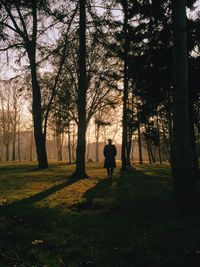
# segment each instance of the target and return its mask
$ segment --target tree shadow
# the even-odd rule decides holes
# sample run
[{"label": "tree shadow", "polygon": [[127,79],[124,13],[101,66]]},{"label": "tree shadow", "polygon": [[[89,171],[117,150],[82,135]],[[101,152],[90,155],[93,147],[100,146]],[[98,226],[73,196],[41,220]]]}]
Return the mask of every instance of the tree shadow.
[{"label": "tree shadow", "polygon": [[53,194],[58,191],[63,189],[77,182],[79,179],[72,178],[68,178],[68,180],[63,183],[53,186],[49,188],[34,195],[27,198],[22,199],[18,201],[13,202],[0,207],[0,210],[5,210],[8,208],[12,208],[21,207],[19,206],[23,207],[27,205],[32,205],[32,204],[41,200]]},{"label": "tree shadow", "polygon": [[93,201],[94,198],[104,198],[109,194],[110,190],[110,186],[111,186],[113,181],[112,180],[111,178],[107,178],[100,181],[96,184],[96,186],[91,189],[87,191],[86,192],[83,196],[86,200],[90,202]]},{"label": "tree shadow", "polygon": [[[23,164],[19,164],[18,166],[16,161],[14,165],[10,165],[2,166],[0,164],[0,175],[3,174],[10,174],[21,173],[38,172],[36,171],[41,172],[42,170],[38,168],[37,164],[33,165],[31,163]],[[49,171],[53,172],[51,171],[56,172],[58,168],[60,168],[62,166],[67,166],[68,164],[64,162],[60,163],[59,162],[59,166],[58,163],[51,163],[50,162],[48,170],[47,168],[46,171],[51,170]]]},{"label": "tree shadow", "polygon": [[79,212],[90,210],[100,210],[106,208],[107,208],[107,204],[106,200],[111,190],[111,186],[113,181],[109,178],[108,178],[100,180],[93,188],[92,188],[84,193],[83,196],[84,201],[73,204],[70,208],[74,211]]},{"label": "tree shadow", "polygon": [[40,171],[38,167],[34,167],[30,168],[30,166],[28,169],[10,168],[9,171],[7,167],[3,168],[2,166],[0,169],[0,175],[7,174],[11,174],[22,173],[26,173]]},{"label": "tree shadow", "polygon": [[172,186],[170,188],[171,181],[170,174],[166,175],[166,179],[163,181],[163,174],[159,169],[158,173],[154,172],[153,171],[152,175],[146,174],[146,170],[138,170],[132,166],[129,170],[120,172],[117,181],[117,185],[114,193],[116,202],[125,210],[130,213],[135,212],[139,214],[144,219],[152,214],[159,214],[163,212],[176,212],[176,206],[174,200],[174,196]]},{"label": "tree shadow", "polygon": [[[173,192],[166,183],[162,181],[162,172],[158,177],[148,175],[142,170],[138,170],[131,166],[127,171],[121,171],[115,176],[113,180],[109,179],[104,179],[99,182],[92,188],[85,192],[86,193],[82,196],[87,200],[83,203],[79,203],[75,205],[75,209],[79,211],[83,211],[88,209],[92,209],[103,208],[108,210],[112,212],[132,212],[133,210],[140,211],[140,215],[142,212],[144,217],[151,212],[159,212],[159,210],[170,209],[173,205],[174,198],[173,197]],[[170,177],[168,182],[170,185]]]}]

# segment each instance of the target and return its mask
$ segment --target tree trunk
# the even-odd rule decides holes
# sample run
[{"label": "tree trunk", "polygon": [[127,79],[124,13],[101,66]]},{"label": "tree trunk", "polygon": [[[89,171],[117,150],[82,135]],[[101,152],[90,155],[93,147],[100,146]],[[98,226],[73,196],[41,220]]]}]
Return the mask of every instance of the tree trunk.
[{"label": "tree trunk", "polygon": [[13,143],[12,156],[12,161],[15,161],[16,159],[16,154],[15,156],[16,152],[15,153],[16,149],[15,151],[16,143],[16,128],[13,133]]},{"label": "tree trunk", "polygon": [[14,114],[13,129],[13,142],[12,157],[12,161],[15,161],[16,159],[16,148],[15,150],[16,146],[16,135],[17,119],[17,109],[15,105],[14,110]]},{"label": "tree trunk", "polygon": [[157,137],[159,138],[158,143],[158,155],[160,164],[162,164],[162,159],[161,150],[160,139],[160,135]]},{"label": "tree trunk", "polygon": [[75,124],[73,124],[73,128],[72,141],[72,145],[71,154],[72,162],[75,162],[75,135],[76,137],[75,130]]},{"label": "tree trunk", "polygon": [[171,107],[173,104],[170,100],[170,98],[168,95],[168,106],[167,117],[168,121],[169,135],[169,142],[170,152],[169,150],[170,158],[170,165],[173,173],[173,171],[174,154],[173,151],[173,120],[172,116]]},{"label": "tree trunk", "polygon": [[161,149],[160,140],[160,136],[159,121],[159,115],[157,115],[157,120],[156,121],[157,125],[158,137],[158,155],[160,164],[162,164]]},{"label": "tree trunk", "polygon": [[155,153],[153,153],[152,141],[149,139],[149,150],[151,158],[153,163],[155,163]]},{"label": "tree trunk", "polygon": [[[72,155],[71,150],[71,138],[70,125],[68,127],[68,163],[71,164],[72,162],[72,156],[71,153]],[[72,148],[73,150],[73,147]]]},{"label": "tree trunk", "polygon": [[18,131],[18,160],[21,161],[21,149],[20,136],[20,131]]},{"label": "tree trunk", "polygon": [[57,133],[56,137],[57,149],[57,157],[58,161],[62,161],[62,145],[63,147],[62,140],[62,133]]},{"label": "tree trunk", "polygon": [[2,134],[0,129],[0,162],[3,158],[3,154],[2,151],[3,153],[2,148]]},{"label": "tree trunk", "polygon": [[43,134],[42,123],[41,100],[41,94],[39,82],[37,76],[36,50],[38,28],[37,5],[37,1],[31,1],[31,5],[32,9],[31,11],[32,19],[32,24],[31,39],[25,34],[22,36],[28,56],[29,60],[31,73],[32,91],[32,110],[33,114],[34,134],[36,148],[38,164],[39,169],[44,169],[48,168],[47,156],[46,151],[46,137],[44,133]]},{"label": "tree trunk", "polygon": [[6,161],[9,161],[9,142],[7,142],[5,146],[6,146]]},{"label": "tree trunk", "polygon": [[72,176],[78,178],[86,178],[89,176],[86,174],[85,165],[85,161],[86,139],[86,96],[87,92],[86,83],[86,0],[79,0],[80,9],[79,28],[79,68],[78,91],[78,98],[77,102],[78,114],[78,138],[77,142],[76,161],[76,169]]},{"label": "tree trunk", "polygon": [[18,143],[18,160],[21,161],[21,149],[20,136],[20,116],[19,118],[18,131],[18,141],[17,139]]},{"label": "tree trunk", "polygon": [[96,152],[95,150],[96,154],[95,152],[96,156],[96,162],[100,161],[99,160],[99,138],[100,126],[98,125],[96,125]]},{"label": "tree trunk", "polygon": [[149,143],[149,139],[147,130],[147,126],[145,122],[146,139],[147,151],[150,165],[152,163],[150,151]]},{"label": "tree trunk", "polygon": [[128,169],[127,168],[127,110],[128,90],[128,45],[128,11],[127,0],[125,0],[124,3],[124,20],[123,24],[124,40],[123,54],[124,58],[124,79],[123,83],[124,87],[123,92],[123,109],[122,128],[122,156],[121,154],[122,161],[122,165],[121,169],[124,170]]},{"label": "tree trunk", "polygon": [[32,89],[32,95],[33,99],[32,104],[33,115],[34,129],[34,135],[36,147],[37,157],[38,162],[39,166],[39,169],[44,169],[48,168],[47,156],[46,151],[46,137],[43,132],[42,129],[41,105],[41,93],[39,83],[37,77],[36,65],[35,58],[35,50],[32,46],[29,50],[29,56],[31,69]]},{"label": "tree trunk", "polygon": [[30,161],[34,160],[33,159],[33,133],[31,130],[31,136],[30,149]]},{"label": "tree trunk", "polygon": [[131,159],[130,161],[131,154],[132,142],[132,138],[128,141],[127,146],[127,166],[131,166]]},{"label": "tree trunk", "polygon": [[189,99],[189,107],[190,123],[191,137],[192,149],[194,164],[194,168],[195,176],[196,178],[200,178],[200,173],[198,163],[198,159],[196,145],[195,127],[194,120],[194,116],[196,115],[194,115],[192,102],[190,96]]},{"label": "tree trunk", "polygon": [[90,153],[90,124],[88,128],[88,132],[87,145],[87,161],[91,158],[89,157]]},{"label": "tree trunk", "polygon": [[137,106],[137,122],[138,138],[138,142],[139,158],[139,162],[142,166],[143,163],[142,150],[142,142],[141,137],[140,124],[140,120],[138,108]]},{"label": "tree trunk", "polygon": [[[153,153],[153,144],[151,143],[153,143],[151,139],[148,137],[148,141],[149,151],[151,159],[152,162],[155,163],[155,153]],[[148,133],[149,135],[150,131],[149,119],[148,117],[147,126]]]},{"label": "tree trunk", "polygon": [[181,0],[174,0],[173,5],[173,26],[174,48],[174,83],[173,124],[173,154],[174,152],[173,159],[174,159],[173,166],[173,172],[174,188],[176,199],[179,205],[184,206],[193,202],[195,195],[195,179],[194,162],[192,150],[191,135],[189,113],[188,90],[188,66],[187,43],[187,35],[186,14],[186,10],[185,1]]}]

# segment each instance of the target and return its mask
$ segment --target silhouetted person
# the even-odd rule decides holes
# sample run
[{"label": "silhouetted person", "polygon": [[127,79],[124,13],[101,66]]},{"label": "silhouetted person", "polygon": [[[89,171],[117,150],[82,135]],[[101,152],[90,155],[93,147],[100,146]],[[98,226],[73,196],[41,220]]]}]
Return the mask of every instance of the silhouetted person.
[{"label": "silhouetted person", "polygon": [[115,155],[116,157],[117,151],[115,145],[112,144],[112,139],[108,139],[108,143],[109,144],[105,145],[103,153],[104,153],[105,159],[104,164],[104,168],[108,169],[107,170],[107,171],[109,178],[112,178],[113,172],[113,170],[116,166]]}]

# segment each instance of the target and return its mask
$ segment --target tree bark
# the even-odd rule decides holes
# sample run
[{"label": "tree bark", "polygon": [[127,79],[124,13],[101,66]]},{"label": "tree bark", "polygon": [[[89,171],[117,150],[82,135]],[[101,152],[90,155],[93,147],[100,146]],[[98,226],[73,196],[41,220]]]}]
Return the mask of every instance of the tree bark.
[{"label": "tree bark", "polygon": [[152,162],[150,151],[149,142],[149,140],[147,128],[146,122],[145,124],[146,138],[147,151],[150,165]]},{"label": "tree bark", "polygon": [[13,99],[14,97],[13,101],[14,99],[14,116],[13,120],[14,119],[12,123],[13,123],[13,141],[12,156],[12,161],[15,161],[16,159],[16,135],[17,119],[17,113],[16,100],[14,95]]},{"label": "tree bark", "polygon": [[174,91],[173,114],[173,171],[174,189],[177,202],[179,205],[184,206],[189,204],[194,201],[195,193],[195,179],[194,162],[192,150],[191,136],[190,121],[189,116],[188,81],[188,65],[187,42],[186,8],[185,1],[181,0],[173,0],[173,27],[174,49]]},{"label": "tree bark", "polygon": [[79,0],[80,11],[79,26],[79,69],[78,92],[78,98],[77,102],[78,110],[78,135],[76,155],[76,169],[72,176],[76,178],[86,178],[89,176],[86,174],[85,163],[86,137],[86,97],[87,92],[86,79],[86,0]]},{"label": "tree bark", "polygon": [[128,9],[127,0],[125,0],[124,3],[124,20],[123,24],[124,40],[124,45],[123,49],[124,57],[124,79],[123,83],[124,87],[123,92],[123,109],[122,128],[122,155],[121,153],[122,164],[121,168],[122,170],[126,170],[127,168],[127,110],[128,90],[128,45]]},{"label": "tree bark", "polygon": [[[151,143],[153,143],[151,139],[150,139],[148,135],[148,141],[149,151],[151,159],[152,162],[155,163],[155,153],[153,153],[153,144]],[[149,119],[148,117],[147,126],[148,133],[147,136],[150,132],[150,126]]]},{"label": "tree bark", "polygon": [[39,82],[37,76],[36,50],[37,36],[37,25],[38,21],[37,14],[37,1],[31,1],[32,5],[32,15],[33,23],[32,36],[32,40],[25,39],[26,44],[26,48],[30,63],[31,74],[32,88],[32,107],[33,115],[34,131],[34,135],[36,147],[37,156],[38,164],[39,169],[44,169],[48,168],[48,165],[46,149],[46,137],[44,133],[43,132],[42,121],[41,100],[41,92]]},{"label": "tree bark", "polygon": [[189,98],[189,109],[190,123],[191,137],[192,149],[194,164],[194,168],[195,176],[196,178],[200,178],[200,173],[198,163],[198,159],[196,145],[195,126],[194,119],[194,117],[193,106],[190,95]]},{"label": "tree bark", "polygon": [[99,160],[99,137],[100,127],[97,123],[96,128],[96,152],[95,150],[96,154],[96,162],[100,161]]},{"label": "tree bark", "polygon": [[89,156],[90,154],[90,127],[91,127],[89,124],[88,131],[87,144],[87,162],[90,158]]},{"label": "tree bark", "polygon": [[5,147],[6,145],[6,161],[9,161],[9,143],[6,143]]},{"label": "tree bark", "polygon": [[73,124],[73,128],[72,139],[72,147],[71,152],[72,162],[75,162],[75,139],[76,135],[75,130],[75,124]]},{"label": "tree bark", "polygon": [[32,161],[33,159],[33,133],[31,130],[31,135],[30,148],[30,155],[29,160]]},{"label": "tree bark", "polygon": [[140,123],[140,118],[138,109],[138,105],[137,108],[137,122],[138,138],[138,142],[139,158],[139,162],[142,166],[143,163],[142,150],[142,142],[141,138]]},{"label": "tree bark", "polygon": [[31,73],[33,93],[33,101],[32,105],[33,113],[34,133],[35,143],[36,144],[37,158],[39,166],[39,169],[44,169],[48,168],[47,156],[46,151],[46,138],[42,131],[41,103],[41,96],[40,87],[37,79],[36,68],[36,62],[35,62],[31,60]]},{"label": "tree bark", "polygon": [[132,137],[127,143],[127,166],[131,166],[131,158],[130,160],[131,155],[132,143]]},{"label": "tree bark", "polygon": [[57,133],[56,137],[57,149],[57,157],[58,161],[62,161],[62,155],[63,141],[62,133]]},{"label": "tree bark", "polygon": [[159,118],[159,112],[158,112],[156,120],[157,131],[158,135],[158,156],[160,164],[162,164],[161,148],[160,139],[160,133]]},{"label": "tree bark", "polygon": [[[68,163],[71,164],[72,162],[72,156],[71,153],[72,155],[71,150],[71,136],[70,127],[70,123],[68,126]],[[73,147],[72,148],[73,150]]]},{"label": "tree bark", "polygon": [[21,161],[21,149],[20,136],[20,128],[18,131],[18,160]]}]

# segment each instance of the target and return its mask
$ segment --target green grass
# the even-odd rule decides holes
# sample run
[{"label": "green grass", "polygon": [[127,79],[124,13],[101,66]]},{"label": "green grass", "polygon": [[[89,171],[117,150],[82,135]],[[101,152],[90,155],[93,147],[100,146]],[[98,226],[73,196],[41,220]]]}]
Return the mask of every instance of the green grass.
[{"label": "green grass", "polygon": [[73,165],[69,166],[62,163],[51,163],[49,170],[38,171],[35,163],[0,163],[0,267],[23,266],[73,267],[84,266],[107,267],[127,267],[200,266],[200,216],[191,210],[181,211],[177,210],[174,202],[170,170],[167,164],[157,164],[140,166],[136,165],[127,172],[121,173],[118,168],[112,181],[107,179],[102,164],[89,163],[87,167],[90,178],[77,181],[68,178],[74,169]]}]

